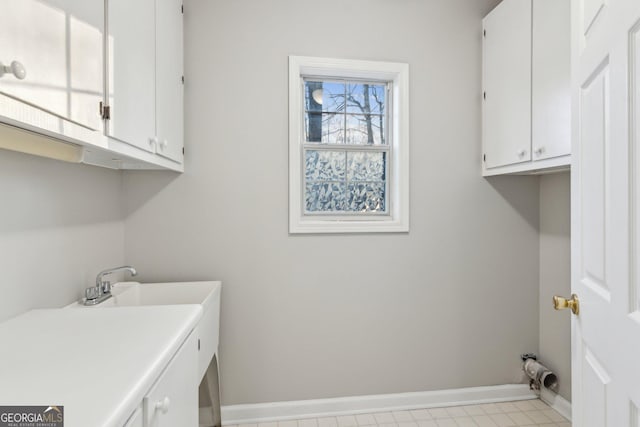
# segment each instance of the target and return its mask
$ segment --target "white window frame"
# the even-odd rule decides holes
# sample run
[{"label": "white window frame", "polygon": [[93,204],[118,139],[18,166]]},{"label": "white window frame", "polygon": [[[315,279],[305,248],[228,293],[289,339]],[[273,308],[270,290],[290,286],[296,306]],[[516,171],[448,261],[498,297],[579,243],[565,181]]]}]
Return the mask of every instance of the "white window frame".
[{"label": "white window frame", "polygon": [[[289,56],[289,232],[293,234],[298,233],[361,233],[384,232],[409,232],[409,227],[409,69],[408,64],[400,63],[294,56]],[[387,194],[388,215],[325,214],[319,215],[304,215],[303,177],[304,108],[303,101],[303,85],[301,80],[305,77],[332,78],[381,81],[389,81],[392,87],[392,99],[387,132],[392,154],[389,167],[389,190]]]}]

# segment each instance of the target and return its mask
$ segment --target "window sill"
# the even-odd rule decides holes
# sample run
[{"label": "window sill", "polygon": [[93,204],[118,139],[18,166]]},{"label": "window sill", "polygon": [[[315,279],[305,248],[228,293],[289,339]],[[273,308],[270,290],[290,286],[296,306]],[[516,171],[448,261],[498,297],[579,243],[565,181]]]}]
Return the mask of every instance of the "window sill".
[{"label": "window sill", "polygon": [[407,233],[409,230],[408,218],[405,220],[386,220],[382,221],[378,220],[360,220],[356,221],[352,220],[329,220],[307,219],[302,219],[298,221],[290,221],[289,228],[290,234],[330,234],[353,233]]}]

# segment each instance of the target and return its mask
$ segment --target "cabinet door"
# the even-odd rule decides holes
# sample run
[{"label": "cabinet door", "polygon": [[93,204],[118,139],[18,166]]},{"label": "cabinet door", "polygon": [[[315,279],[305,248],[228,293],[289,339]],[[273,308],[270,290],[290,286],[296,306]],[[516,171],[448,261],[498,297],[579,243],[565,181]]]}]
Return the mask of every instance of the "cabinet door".
[{"label": "cabinet door", "polygon": [[151,152],[155,152],[155,92],[156,88],[155,69],[155,0],[108,0],[108,63],[109,67],[108,102],[111,108],[111,115],[108,125],[107,135],[111,137]]},{"label": "cabinet door", "polygon": [[503,0],[484,20],[483,65],[483,84],[485,94],[483,104],[483,143],[485,167],[489,168],[513,164],[531,160],[531,33],[532,7],[531,0]]},{"label": "cabinet door", "polygon": [[571,154],[571,111],[570,80],[570,0],[533,0],[533,31],[532,74],[532,142],[533,160],[541,160]]},{"label": "cabinet door", "polygon": [[[11,97],[27,105],[31,105],[60,117],[77,123],[94,130],[102,130],[102,121],[99,115],[99,103],[103,98],[104,89],[103,78],[104,73],[103,58],[104,4],[102,0],[3,0],[0,15],[0,61],[4,65],[9,65],[14,61],[19,62],[27,73],[23,80],[17,79],[13,74],[7,73],[0,77],[0,93]],[[18,119],[21,113],[15,112]]]},{"label": "cabinet door", "polygon": [[138,407],[127,421],[124,427],[144,427],[143,420],[143,412],[141,407]]},{"label": "cabinet door", "polygon": [[197,335],[192,332],[145,398],[143,404],[145,427],[155,427],[198,426],[198,364]]},{"label": "cabinet door", "polygon": [[156,128],[158,139],[157,154],[179,162],[183,160],[183,47],[183,27],[182,0],[156,0],[156,46],[157,58],[156,75],[157,79],[156,102]]}]

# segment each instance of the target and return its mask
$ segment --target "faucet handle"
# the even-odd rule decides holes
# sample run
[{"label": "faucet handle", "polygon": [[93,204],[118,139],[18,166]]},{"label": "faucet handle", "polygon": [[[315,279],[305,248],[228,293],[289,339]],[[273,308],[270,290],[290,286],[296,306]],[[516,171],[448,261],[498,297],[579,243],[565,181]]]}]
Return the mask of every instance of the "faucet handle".
[{"label": "faucet handle", "polygon": [[93,300],[97,299],[100,295],[99,289],[95,287],[85,288],[85,296],[87,300]]},{"label": "faucet handle", "polygon": [[111,291],[111,282],[109,281],[102,281],[101,286],[102,292],[105,293],[110,293]]}]

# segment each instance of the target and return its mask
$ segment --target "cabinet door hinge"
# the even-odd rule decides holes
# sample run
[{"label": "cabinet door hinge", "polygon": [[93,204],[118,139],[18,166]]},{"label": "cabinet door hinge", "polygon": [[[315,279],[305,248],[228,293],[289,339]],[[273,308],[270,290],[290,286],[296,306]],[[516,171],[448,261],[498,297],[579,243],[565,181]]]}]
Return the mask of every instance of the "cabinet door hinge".
[{"label": "cabinet door hinge", "polygon": [[486,92],[483,92],[483,99],[486,100]]},{"label": "cabinet door hinge", "polygon": [[483,30],[483,37],[486,37],[486,30],[487,29]]},{"label": "cabinet door hinge", "polygon": [[185,80],[184,76],[181,76],[181,81],[183,85],[185,81]]},{"label": "cabinet door hinge", "polygon": [[483,154],[483,161],[486,162],[486,154]]},{"label": "cabinet door hinge", "polygon": [[99,104],[99,113],[102,119],[105,120],[110,120],[110,106],[106,105],[104,105],[102,101]]},{"label": "cabinet door hinge", "polygon": [[182,151],[183,156],[185,154],[185,150],[183,146]]},{"label": "cabinet door hinge", "polygon": [[181,5],[181,13],[184,14],[184,5]]}]

